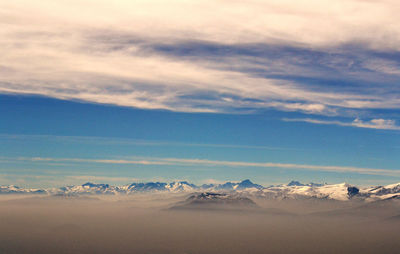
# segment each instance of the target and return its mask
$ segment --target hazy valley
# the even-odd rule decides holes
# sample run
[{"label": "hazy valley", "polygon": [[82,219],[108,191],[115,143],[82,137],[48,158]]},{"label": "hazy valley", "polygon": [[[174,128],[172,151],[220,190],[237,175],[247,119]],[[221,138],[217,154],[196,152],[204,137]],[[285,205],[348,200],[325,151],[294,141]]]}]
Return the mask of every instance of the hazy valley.
[{"label": "hazy valley", "polygon": [[[239,183],[233,183],[234,189],[206,188],[207,192],[199,187],[190,190],[183,187],[174,191],[158,190],[135,191],[129,194],[108,194],[104,185],[88,185],[69,187],[75,190],[72,194],[30,192],[0,195],[0,253],[251,253],[388,253],[400,247],[398,239],[400,220],[400,201],[394,192],[388,199],[387,189],[381,198],[371,199],[362,189],[355,195],[343,185],[303,185],[296,183],[266,188],[245,181],[238,190]],[[301,195],[292,193],[308,190],[316,195]],[[280,193],[274,196],[264,195],[275,189],[279,189]],[[347,192],[347,199],[342,199],[344,186]],[[357,195],[366,196],[370,199],[357,197]],[[321,197],[321,192],[330,194]],[[98,188],[103,188],[104,193],[99,192]],[[342,197],[335,199],[330,197]]]}]

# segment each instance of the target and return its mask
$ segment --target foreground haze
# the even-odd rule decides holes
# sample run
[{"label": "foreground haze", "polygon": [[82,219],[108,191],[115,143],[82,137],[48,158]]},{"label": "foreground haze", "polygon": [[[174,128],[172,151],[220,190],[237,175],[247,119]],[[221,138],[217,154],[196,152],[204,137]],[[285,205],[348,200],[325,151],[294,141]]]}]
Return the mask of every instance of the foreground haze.
[{"label": "foreground haze", "polygon": [[[400,221],[400,201],[395,199],[365,203],[357,201],[338,201],[327,199],[273,199],[251,196],[252,203],[242,198],[237,200],[233,193],[215,198],[215,194],[192,194],[184,192],[175,193],[165,192],[151,193],[147,192],[121,196],[109,195],[58,196],[38,195],[0,195],[0,253],[8,254],[41,253],[190,253],[391,253],[400,247],[398,236]],[[232,201],[228,204],[219,200],[228,198]],[[203,200],[208,198],[214,199],[211,203]]]},{"label": "foreground haze", "polygon": [[0,253],[11,253],[390,253],[400,247],[398,239],[398,229],[400,225],[400,184],[362,188],[347,184],[303,184],[297,181],[279,185],[266,187],[245,180],[240,182],[229,182],[221,184],[208,184],[197,186],[186,181],[169,183],[156,182],[136,183],[119,186],[89,183],[81,185],[47,189],[26,189],[13,186],[0,186],[0,196]]}]

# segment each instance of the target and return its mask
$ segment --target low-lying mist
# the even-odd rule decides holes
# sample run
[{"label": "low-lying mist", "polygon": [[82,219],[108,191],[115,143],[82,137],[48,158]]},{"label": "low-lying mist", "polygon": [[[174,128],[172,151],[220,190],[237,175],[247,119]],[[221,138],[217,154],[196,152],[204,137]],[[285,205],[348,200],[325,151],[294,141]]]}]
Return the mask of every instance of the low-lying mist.
[{"label": "low-lying mist", "polygon": [[35,196],[0,196],[0,254],[49,253],[186,253],[394,253],[400,249],[400,206],[397,200],[368,204],[322,200],[277,200],[252,199],[258,205],[257,209],[210,210],[206,209],[168,209],[188,198],[183,194],[139,194],[121,197],[109,196],[67,197]]}]

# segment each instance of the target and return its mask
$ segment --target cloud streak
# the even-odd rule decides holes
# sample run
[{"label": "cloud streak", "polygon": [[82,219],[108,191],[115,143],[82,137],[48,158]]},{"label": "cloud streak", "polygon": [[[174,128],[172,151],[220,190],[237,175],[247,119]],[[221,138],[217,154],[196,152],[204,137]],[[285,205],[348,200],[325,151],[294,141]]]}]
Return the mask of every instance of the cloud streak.
[{"label": "cloud streak", "polygon": [[372,129],[393,130],[400,130],[400,126],[396,125],[396,121],[389,119],[372,119],[368,121],[364,121],[357,118],[351,122],[334,121],[326,120],[321,120],[306,118],[285,118],[282,120],[289,122],[305,122],[317,124],[330,125],[348,126],[353,127],[368,128]]},{"label": "cloud streak", "polygon": [[279,163],[263,162],[252,162],[230,161],[199,159],[173,158],[153,158],[134,160],[106,159],[94,159],[72,158],[51,158],[33,157],[31,158],[18,158],[19,161],[27,161],[40,163],[59,162],[86,163],[115,164],[142,165],[154,165],[185,166],[196,167],[196,166],[219,167],[234,167],[247,168],[251,167],[299,170],[305,170],[346,173],[355,173],[372,175],[395,176],[400,176],[400,170],[393,170],[372,168],[368,168],[345,166],[308,165],[308,164]]},{"label": "cloud streak", "polygon": [[300,149],[285,147],[264,146],[252,145],[221,144],[199,143],[192,143],[178,142],[158,140],[153,141],[127,138],[103,137],[93,136],[68,136],[46,135],[32,135],[0,134],[0,139],[7,140],[19,140],[24,141],[28,140],[33,141],[41,141],[45,140],[53,142],[72,143],[87,143],[91,144],[112,145],[121,145],[144,146],[162,146],[193,147],[198,147],[219,148],[223,149],[227,148],[238,149],[246,149],[269,150],[300,150]]}]

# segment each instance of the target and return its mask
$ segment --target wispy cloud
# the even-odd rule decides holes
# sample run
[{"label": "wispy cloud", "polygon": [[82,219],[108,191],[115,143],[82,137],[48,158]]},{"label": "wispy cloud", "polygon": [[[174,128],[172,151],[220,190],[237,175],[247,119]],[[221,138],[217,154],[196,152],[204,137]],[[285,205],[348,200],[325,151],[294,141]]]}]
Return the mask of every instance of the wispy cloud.
[{"label": "wispy cloud", "polygon": [[400,5],[395,2],[385,1],[376,2],[355,0],[345,1],[279,1],[185,1],[175,0],[166,2],[154,0],[138,1],[53,1],[47,0],[37,1],[17,0],[0,3],[0,46],[3,50],[0,62],[0,93],[37,94],[58,98],[151,109],[161,109],[190,112],[240,112],[271,108],[288,111],[298,111],[311,114],[332,115],[343,114],[347,109],[364,110],[376,108],[400,108],[400,103],[396,95],[400,92],[397,85],[400,74],[396,69],[399,65],[400,34],[397,15]]},{"label": "wispy cloud", "polygon": [[128,138],[105,137],[91,136],[70,136],[48,135],[32,135],[10,134],[0,134],[0,139],[7,140],[17,140],[28,141],[26,140],[35,141],[42,141],[44,140],[53,142],[72,143],[76,143],[80,144],[85,143],[91,144],[112,145],[121,145],[144,146],[162,146],[193,147],[219,148],[223,149],[227,148],[238,149],[246,149],[269,150],[298,150],[300,149],[285,147],[266,146],[250,145],[226,144],[204,143],[194,143],[180,142],[160,140],[144,140]]},{"label": "wispy cloud", "polygon": [[[102,159],[93,159],[71,158],[50,158],[35,157],[27,159],[34,162],[65,162],[86,163],[95,163],[116,164],[127,164],[146,165],[176,165],[172,162],[163,161],[143,160],[124,160]],[[20,160],[26,160],[26,158],[20,158]]]},{"label": "wispy cloud", "polygon": [[94,159],[72,158],[52,158],[33,157],[29,158],[16,158],[20,161],[28,161],[41,163],[56,162],[88,163],[113,164],[151,165],[163,165],[186,166],[197,167],[195,166],[219,167],[236,167],[247,168],[251,167],[285,169],[302,170],[325,171],[330,172],[353,173],[376,175],[400,176],[400,170],[393,170],[372,168],[368,168],[345,166],[337,166],[315,165],[303,164],[283,163],[261,162],[222,161],[220,160],[195,159],[177,158],[158,158],[154,157],[145,159],[119,160],[121,159]]},{"label": "wispy cloud", "polygon": [[392,130],[400,130],[400,126],[396,125],[396,124],[395,120],[387,119],[373,119],[366,121],[361,120],[357,118],[350,122],[335,121],[329,120],[320,120],[308,118],[283,118],[284,121],[291,122],[305,122],[317,124],[333,125],[346,126],[375,129]]}]

